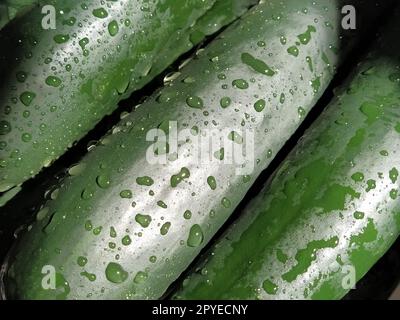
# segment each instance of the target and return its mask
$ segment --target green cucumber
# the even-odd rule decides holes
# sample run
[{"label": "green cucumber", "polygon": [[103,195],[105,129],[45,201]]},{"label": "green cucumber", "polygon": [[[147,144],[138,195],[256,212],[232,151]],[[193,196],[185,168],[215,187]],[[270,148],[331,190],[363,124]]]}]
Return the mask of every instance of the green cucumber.
[{"label": "green cucumber", "polygon": [[16,17],[16,16],[24,13],[30,9],[34,5],[40,1],[36,0],[4,0],[3,3],[0,3],[0,30],[10,21]]},{"label": "green cucumber", "polygon": [[[346,32],[334,24],[340,12],[336,1],[326,0],[313,1],[305,0],[271,0],[256,6],[238,21],[232,25],[181,69],[166,86],[154,94],[131,114],[125,115],[119,124],[76,166],[70,169],[71,176],[64,180],[55,200],[48,202],[37,215],[37,221],[28,230],[11,256],[6,282],[8,296],[24,299],[159,299],[175,279],[182,273],[214,235],[245,195],[252,183],[297,128],[306,114],[317,101],[333,77],[333,72],[347,52],[352,49],[366,26],[360,25],[356,32]],[[226,147],[239,146],[251,151],[250,134],[254,132],[254,150],[248,154],[247,170],[254,166],[253,172],[241,176],[239,162],[228,161],[228,150],[214,145],[207,155],[212,155],[208,162],[193,157],[196,139],[213,129],[227,132],[221,139],[227,140]],[[152,129],[164,129],[173,143],[173,121],[177,121],[177,128],[190,130],[188,137],[182,137],[177,160],[171,143],[167,145],[160,139],[157,146],[145,138]],[[370,23],[381,9],[371,10],[370,2],[356,1],[358,12]],[[42,283],[46,266],[52,266],[57,275],[56,289],[43,288]],[[303,42],[298,47],[298,56],[292,56],[290,48],[298,42]],[[162,160],[166,152],[169,160],[165,163],[154,163],[152,157]],[[346,41],[346,47],[340,47],[341,41]],[[339,48],[340,57],[333,48]]]},{"label": "green cucumber", "polygon": [[[182,54],[209,35],[230,22],[246,11],[257,0],[192,0],[180,2],[175,0],[157,1],[132,0],[126,1],[91,1],[87,4],[77,0],[71,1],[54,0],[41,2],[27,14],[16,19],[0,32],[0,43],[9,45],[2,45],[0,53],[0,68],[3,77],[0,100],[1,127],[0,134],[0,192],[4,192],[34,176],[44,167],[48,166],[91,129],[101,119],[115,110],[118,102],[142,87],[167,67]],[[42,20],[46,16],[40,12],[45,4],[54,6],[57,11],[55,30],[42,28]]]},{"label": "green cucumber", "polygon": [[336,92],[334,100],[306,133],[300,142],[265,186],[262,192],[251,201],[237,221],[227,230],[204,257],[174,297],[182,299],[338,299],[343,297],[352,287],[375,263],[387,250],[400,234],[400,182],[398,175],[400,168],[400,74],[399,43],[392,40],[400,33],[399,10],[395,22],[385,29],[379,43],[357,68],[355,72],[343,86]]}]

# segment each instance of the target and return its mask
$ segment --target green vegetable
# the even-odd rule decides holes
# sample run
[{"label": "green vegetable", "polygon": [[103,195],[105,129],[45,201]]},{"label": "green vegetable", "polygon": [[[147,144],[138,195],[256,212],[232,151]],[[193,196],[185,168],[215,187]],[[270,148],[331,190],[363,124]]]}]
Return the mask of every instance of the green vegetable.
[{"label": "green vegetable", "polygon": [[247,207],[240,218],[224,233],[184,283],[183,288],[175,294],[175,298],[188,299],[338,299],[344,296],[387,250],[400,234],[400,183],[399,176],[400,164],[398,152],[400,147],[400,102],[399,43],[392,40],[400,33],[399,10],[395,22],[384,31],[379,43],[357,68],[355,72],[341,89],[337,91],[335,98],[322,115],[306,133],[303,139],[291,153],[262,191]]},{"label": "green vegetable", "polygon": [[[333,76],[332,72],[341,61],[334,48],[340,48],[340,36],[347,40],[346,47],[340,49],[342,58],[353,47],[356,41],[347,39],[348,33],[333,23],[338,18],[337,2],[329,0],[311,1],[305,0],[291,0],[283,2],[276,0],[260,4],[231,26],[180,70],[165,87],[153,95],[130,115],[124,115],[120,123],[76,166],[70,169],[70,174],[58,191],[56,199],[47,203],[37,215],[37,219],[16,248],[7,279],[8,296],[26,299],[126,298],[131,299],[143,298],[152,299],[161,297],[169,286],[187,267],[226,220],[244,196],[255,179],[296,129],[304,116],[319,98]],[[223,144],[213,143],[211,149],[206,148],[200,159],[196,155],[197,142],[204,142],[204,134],[222,134]],[[53,266],[57,274],[56,289],[45,290],[42,286],[43,266]],[[360,0],[358,11],[370,23],[379,11]],[[230,158],[232,146],[246,152],[245,162]],[[302,40],[297,57],[292,56],[287,49]],[[180,131],[179,148],[175,144],[176,129]],[[365,30],[361,23],[356,32],[351,32],[352,37]],[[164,140],[161,132],[167,133],[168,145]],[[159,133],[156,145],[152,134]],[[254,132],[254,151],[250,141]],[[312,60],[312,71],[307,65]]]},{"label": "green vegetable", "polygon": [[39,2],[37,1],[39,0],[4,0],[0,5],[0,29],[2,29],[6,24],[17,16],[26,12],[34,5]]},{"label": "green vegetable", "polygon": [[[116,109],[118,102],[142,87],[167,67],[179,56],[203,39],[240,15],[257,0],[200,0],[178,1],[174,0],[158,1],[91,1],[86,4],[81,1],[54,1],[43,1],[31,11],[10,23],[0,32],[0,67],[2,74],[0,105],[1,122],[0,127],[0,192],[6,191],[35,175],[44,167],[48,166],[91,129],[102,118]],[[42,19],[48,26],[51,16],[40,13],[44,5],[53,5],[56,10],[56,29],[42,29]]]}]

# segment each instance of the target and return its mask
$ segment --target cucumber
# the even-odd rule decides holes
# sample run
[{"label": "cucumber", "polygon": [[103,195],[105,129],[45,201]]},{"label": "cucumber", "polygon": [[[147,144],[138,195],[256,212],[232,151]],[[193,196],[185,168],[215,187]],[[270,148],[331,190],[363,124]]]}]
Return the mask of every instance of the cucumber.
[{"label": "cucumber", "polygon": [[378,44],[356,69],[354,73],[336,93],[332,102],[306,133],[264,188],[248,205],[237,221],[229,227],[196,267],[175,295],[175,299],[341,299],[352,287],[352,283],[362,278],[366,273],[387,250],[400,234],[400,209],[398,172],[400,168],[399,150],[400,146],[400,102],[399,43],[392,40],[400,33],[400,11],[397,11],[396,20],[384,30]]},{"label": "cucumber", "polygon": [[38,3],[38,0],[4,0],[0,5],[0,29],[2,29],[7,23],[13,19],[18,15],[22,14],[27,11],[34,5]]},{"label": "cucumber", "polygon": [[[27,14],[16,19],[0,32],[0,43],[7,44],[0,47],[0,68],[3,80],[0,90],[1,135],[0,142],[0,192],[4,192],[34,176],[44,167],[48,166],[91,129],[102,118],[116,109],[118,102],[142,87],[167,67],[181,54],[246,11],[257,0],[192,0],[181,2],[175,0],[157,1],[132,0],[128,1],[91,1],[87,4],[77,0],[71,1],[54,0],[41,2]],[[56,29],[42,29],[42,19],[46,16],[41,13],[43,5],[52,5],[57,9]]]},{"label": "cucumber", "polygon": [[[288,0],[284,2],[275,0],[258,4],[238,21],[225,30],[221,35],[180,69],[164,87],[151,96],[131,114],[124,114],[120,123],[78,164],[70,169],[71,176],[64,180],[55,200],[48,202],[37,214],[37,221],[31,225],[10,257],[10,267],[6,279],[8,297],[26,299],[159,299],[215,234],[245,195],[252,183],[295,130],[329,84],[335,69],[355,43],[366,25],[360,25],[356,32],[346,32],[334,24],[340,11],[335,1]],[[205,156],[212,155],[209,159],[195,157],[196,141],[212,130],[224,133],[210,151],[206,148]],[[383,7],[371,8],[371,2],[357,1],[358,15],[364,15],[369,25]],[[50,266],[56,274],[56,290],[42,287],[43,273]],[[229,149],[233,145],[246,151],[246,162],[229,160]],[[169,140],[167,145],[160,134],[157,145],[149,135],[155,128],[167,133]],[[180,138],[178,150],[173,147],[176,124],[178,130],[189,129],[189,134]],[[252,132],[254,137],[254,151],[251,142]],[[342,40],[347,46],[341,48]]]}]

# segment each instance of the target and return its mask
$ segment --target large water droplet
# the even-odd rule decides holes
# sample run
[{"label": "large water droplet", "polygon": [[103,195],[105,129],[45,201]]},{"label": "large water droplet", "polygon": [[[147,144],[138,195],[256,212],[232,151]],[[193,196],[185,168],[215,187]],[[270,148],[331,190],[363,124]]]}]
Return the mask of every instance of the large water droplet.
[{"label": "large water droplet", "polygon": [[108,30],[110,35],[113,36],[114,36],[119,32],[119,28],[118,23],[116,20],[114,20],[110,22],[108,26]]},{"label": "large water droplet", "polygon": [[110,262],[107,266],[105,272],[107,280],[108,280],[113,283],[123,283],[128,277],[128,272],[125,271],[120,264],[114,262]]},{"label": "large water droplet", "polygon": [[215,177],[211,176],[210,175],[207,179],[207,182],[209,186],[212,190],[215,190],[217,186],[216,180]]},{"label": "large water droplet", "polygon": [[196,96],[191,96],[186,99],[186,101],[187,105],[192,108],[201,109],[204,107],[203,102],[201,98]]},{"label": "large water droplet", "polygon": [[177,187],[178,184],[184,180],[182,179],[186,179],[190,177],[190,171],[185,167],[183,167],[178,174],[174,175],[173,174],[170,180],[170,183],[172,187]]},{"label": "large water droplet", "polygon": [[187,245],[191,247],[197,247],[202,244],[204,237],[203,232],[201,228],[198,224],[196,224],[191,227],[187,241]]},{"label": "large water droplet", "polygon": [[54,38],[53,38],[56,43],[61,44],[67,42],[69,39],[70,38],[69,35],[57,34],[59,35],[54,36]]},{"label": "large water droplet", "polygon": [[108,188],[110,186],[111,182],[108,176],[106,175],[99,175],[96,179],[97,185],[101,188]]},{"label": "large water droplet", "polygon": [[97,8],[92,11],[92,13],[95,17],[100,18],[102,19],[107,17],[108,16],[108,12],[103,8]]},{"label": "large water droplet", "polygon": [[45,81],[47,85],[51,86],[56,87],[60,86],[62,82],[60,78],[54,76],[51,76],[47,77]]},{"label": "large water droplet", "polygon": [[242,79],[237,79],[232,82],[233,87],[240,89],[247,89],[249,86],[248,82],[246,80]]},{"label": "large water droplet", "polygon": [[152,220],[150,216],[148,215],[137,214],[135,217],[135,221],[140,224],[143,228],[147,228],[150,224]]},{"label": "large water droplet", "polygon": [[36,94],[32,92],[26,91],[20,95],[20,100],[25,106],[29,106],[32,102],[36,96]]},{"label": "large water droplet", "polygon": [[144,177],[139,177],[136,179],[136,183],[139,185],[145,186],[149,186],[153,185],[154,181],[151,177],[147,176],[142,176]]}]

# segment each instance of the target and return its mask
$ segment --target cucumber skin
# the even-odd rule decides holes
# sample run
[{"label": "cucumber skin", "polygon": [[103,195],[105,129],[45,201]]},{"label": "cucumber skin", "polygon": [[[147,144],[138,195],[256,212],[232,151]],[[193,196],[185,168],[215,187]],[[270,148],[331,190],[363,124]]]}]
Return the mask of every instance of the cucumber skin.
[{"label": "cucumber skin", "polygon": [[[312,108],[332,78],[332,72],[339,63],[339,57],[328,47],[339,46],[339,29],[324,27],[324,21],[336,19],[337,9],[332,1],[317,1],[311,6],[308,0],[289,0],[284,7],[280,1],[269,1],[255,7],[238,22],[231,26],[181,70],[180,76],[168,86],[156,93],[129,115],[84,158],[80,165],[85,167],[81,174],[66,179],[58,192],[58,198],[47,203],[48,216],[34,224],[21,240],[13,256],[7,280],[8,296],[25,299],[159,299],[169,286],[185,269],[226,220],[244,196],[259,173],[264,169],[301,122],[297,107],[302,104],[305,114]],[[177,120],[180,129],[197,125],[200,131],[213,125],[212,120],[216,121],[219,128],[242,128],[241,121],[245,119],[244,128],[255,132],[255,159],[259,159],[253,174],[247,182],[235,174],[236,166],[220,163],[203,166],[188,163],[185,158],[163,165],[151,165],[146,162],[146,151],[152,143],[145,140],[146,132],[171,120]],[[242,52],[247,52],[269,64],[278,73],[272,77],[254,71],[241,61]],[[319,22],[309,43],[301,47],[298,57],[290,56],[286,51],[317,17]],[[41,286],[42,277],[41,270],[44,265],[54,265],[60,277],[59,290],[43,290]],[[106,280],[105,271],[109,262],[118,262],[129,274],[128,279],[119,285]],[[190,229],[196,224],[200,226],[204,237],[202,243],[195,248],[186,245]],[[186,166],[191,176],[174,189],[170,185],[170,178]],[[201,110],[189,108],[186,101],[189,96],[201,96],[205,108]],[[150,227],[143,228],[135,222],[135,214],[149,214],[153,218]],[[255,95],[270,100],[262,113],[254,110]],[[135,182],[137,177],[150,176],[155,182],[151,187],[138,186]],[[230,84],[239,77],[249,81],[249,90],[240,90]],[[101,189],[95,184],[99,176],[111,178],[108,189]],[[95,227],[102,226],[102,233],[96,236],[84,227],[88,220]],[[147,272],[147,281],[137,284],[132,281],[139,272]],[[209,176],[216,176],[217,188],[212,192],[206,182]],[[220,107],[220,99],[226,96],[231,97],[232,105],[224,109]],[[118,194],[127,188],[133,192],[133,199],[122,199]],[[309,82],[319,74],[321,86],[316,92]],[[91,282],[79,274],[85,270],[96,275],[96,281]],[[168,234],[160,236],[160,224],[171,222]],[[279,103],[282,83],[287,83],[285,102]],[[130,246],[121,246],[121,240],[128,233],[133,240]],[[76,263],[79,256],[89,259],[84,269]],[[306,56],[312,57],[314,72],[307,70]],[[167,209],[158,208],[154,203],[160,199],[168,205]],[[320,57],[323,50],[329,58],[329,68]],[[108,249],[108,242],[116,242],[120,250]],[[222,198],[228,198],[231,205],[227,209],[221,204]],[[192,211],[191,221],[185,220],[183,215],[186,210]],[[110,227],[115,227],[118,238],[109,237]],[[355,41],[350,40],[342,52],[351,49]],[[188,142],[181,147],[187,152],[193,146]],[[287,45],[282,45],[279,38],[286,35]],[[89,200],[82,200],[82,194],[93,194]],[[158,257],[155,263],[148,262],[151,256]],[[171,99],[166,103],[160,103],[167,95]],[[226,79],[217,78],[220,73],[225,73]],[[256,45],[265,40],[267,47]],[[196,81],[183,82],[190,76]],[[304,8],[309,8],[307,15],[301,12]],[[155,196],[148,195],[150,190],[154,190]],[[136,206],[132,209],[131,202],[136,201]],[[346,40],[349,33],[342,32]],[[299,74],[303,74],[304,80],[300,80]],[[216,215],[208,215],[212,209]],[[68,289],[62,284],[68,281]],[[114,260],[119,253],[119,261]],[[352,32],[349,37],[357,36]],[[293,96],[289,93],[293,87]]]},{"label": "cucumber skin", "polygon": [[[0,110],[3,125],[5,120],[11,127],[11,131],[0,137],[1,144],[8,144],[0,149],[0,191],[4,192],[34,176],[44,167],[48,166],[78,140],[94,127],[97,122],[117,108],[117,103],[142,87],[200,41],[244,13],[257,0],[217,0],[189,0],[179,5],[175,0],[155,1],[147,5],[147,1],[135,0],[114,2],[108,1],[105,6],[100,5],[100,1],[91,1],[86,11],[81,8],[81,1],[54,1],[43,1],[28,13],[10,23],[0,32],[0,41],[10,46],[3,46],[0,55],[0,70],[4,77],[4,81],[0,88]],[[43,30],[41,26],[41,9],[44,4],[53,4],[58,11],[62,9],[65,15],[57,15],[57,30]],[[20,95],[24,92],[33,92],[36,96],[28,107],[21,102]],[[108,31],[108,24],[118,16],[119,32],[113,37]],[[102,7],[108,10],[108,17],[101,19],[94,16],[91,11]],[[55,76],[62,80],[61,86],[55,87],[46,84],[47,76]],[[57,44],[53,38],[58,35],[67,35],[71,38],[65,43]],[[28,74],[23,84],[16,79],[16,74],[22,71]],[[71,16],[77,20],[72,27],[64,23]],[[89,43],[85,46],[78,43],[87,36]],[[120,22],[130,18],[130,27]],[[141,11],[140,6],[149,7],[149,12]],[[84,57],[83,48],[89,49],[89,55]],[[54,60],[48,64],[43,61],[49,57]],[[67,65],[71,65],[71,72],[66,69]],[[21,38],[23,43],[16,44]],[[84,23],[82,29],[78,23]],[[33,55],[29,59],[26,54]]]},{"label": "cucumber skin", "polygon": [[22,14],[28,10],[34,5],[38,3],[38,0],[4,0],[0,5],[0,30],[8,23],[17,16],[17,15]]},{"label": "cucumber skin", "polygon": [[[202,258],[179,290],[174,295],[174,299],[340,299],[350,290],[342,285],[352,271],[341,269],[339,262],[346,266],[354,266],[357,281],[361,279],[367,272],[389,248],[400,234],[400,203],[398,199],[399,181],[395,170],[400,170],[400,161],[397,153],[400,147],[400,101],[398,44],[391,39],[400,33],[400,11],[397,10],[396,21],[385,28],[377,45],[357,68],[354,73],[336,93],[334,99],[321,116],[311,127],[264,188],[249,204],[240,217]],[[318,241],[337,240],[337,244],[316,250],[314,260],[303,250]],[[331,187],[336,184],[348,188],[345,199],[340,187]],[[360,176],[358,172],[363,173],[364,179],[359,182]],[[359,198],[353,197],[358,192]]]}]

